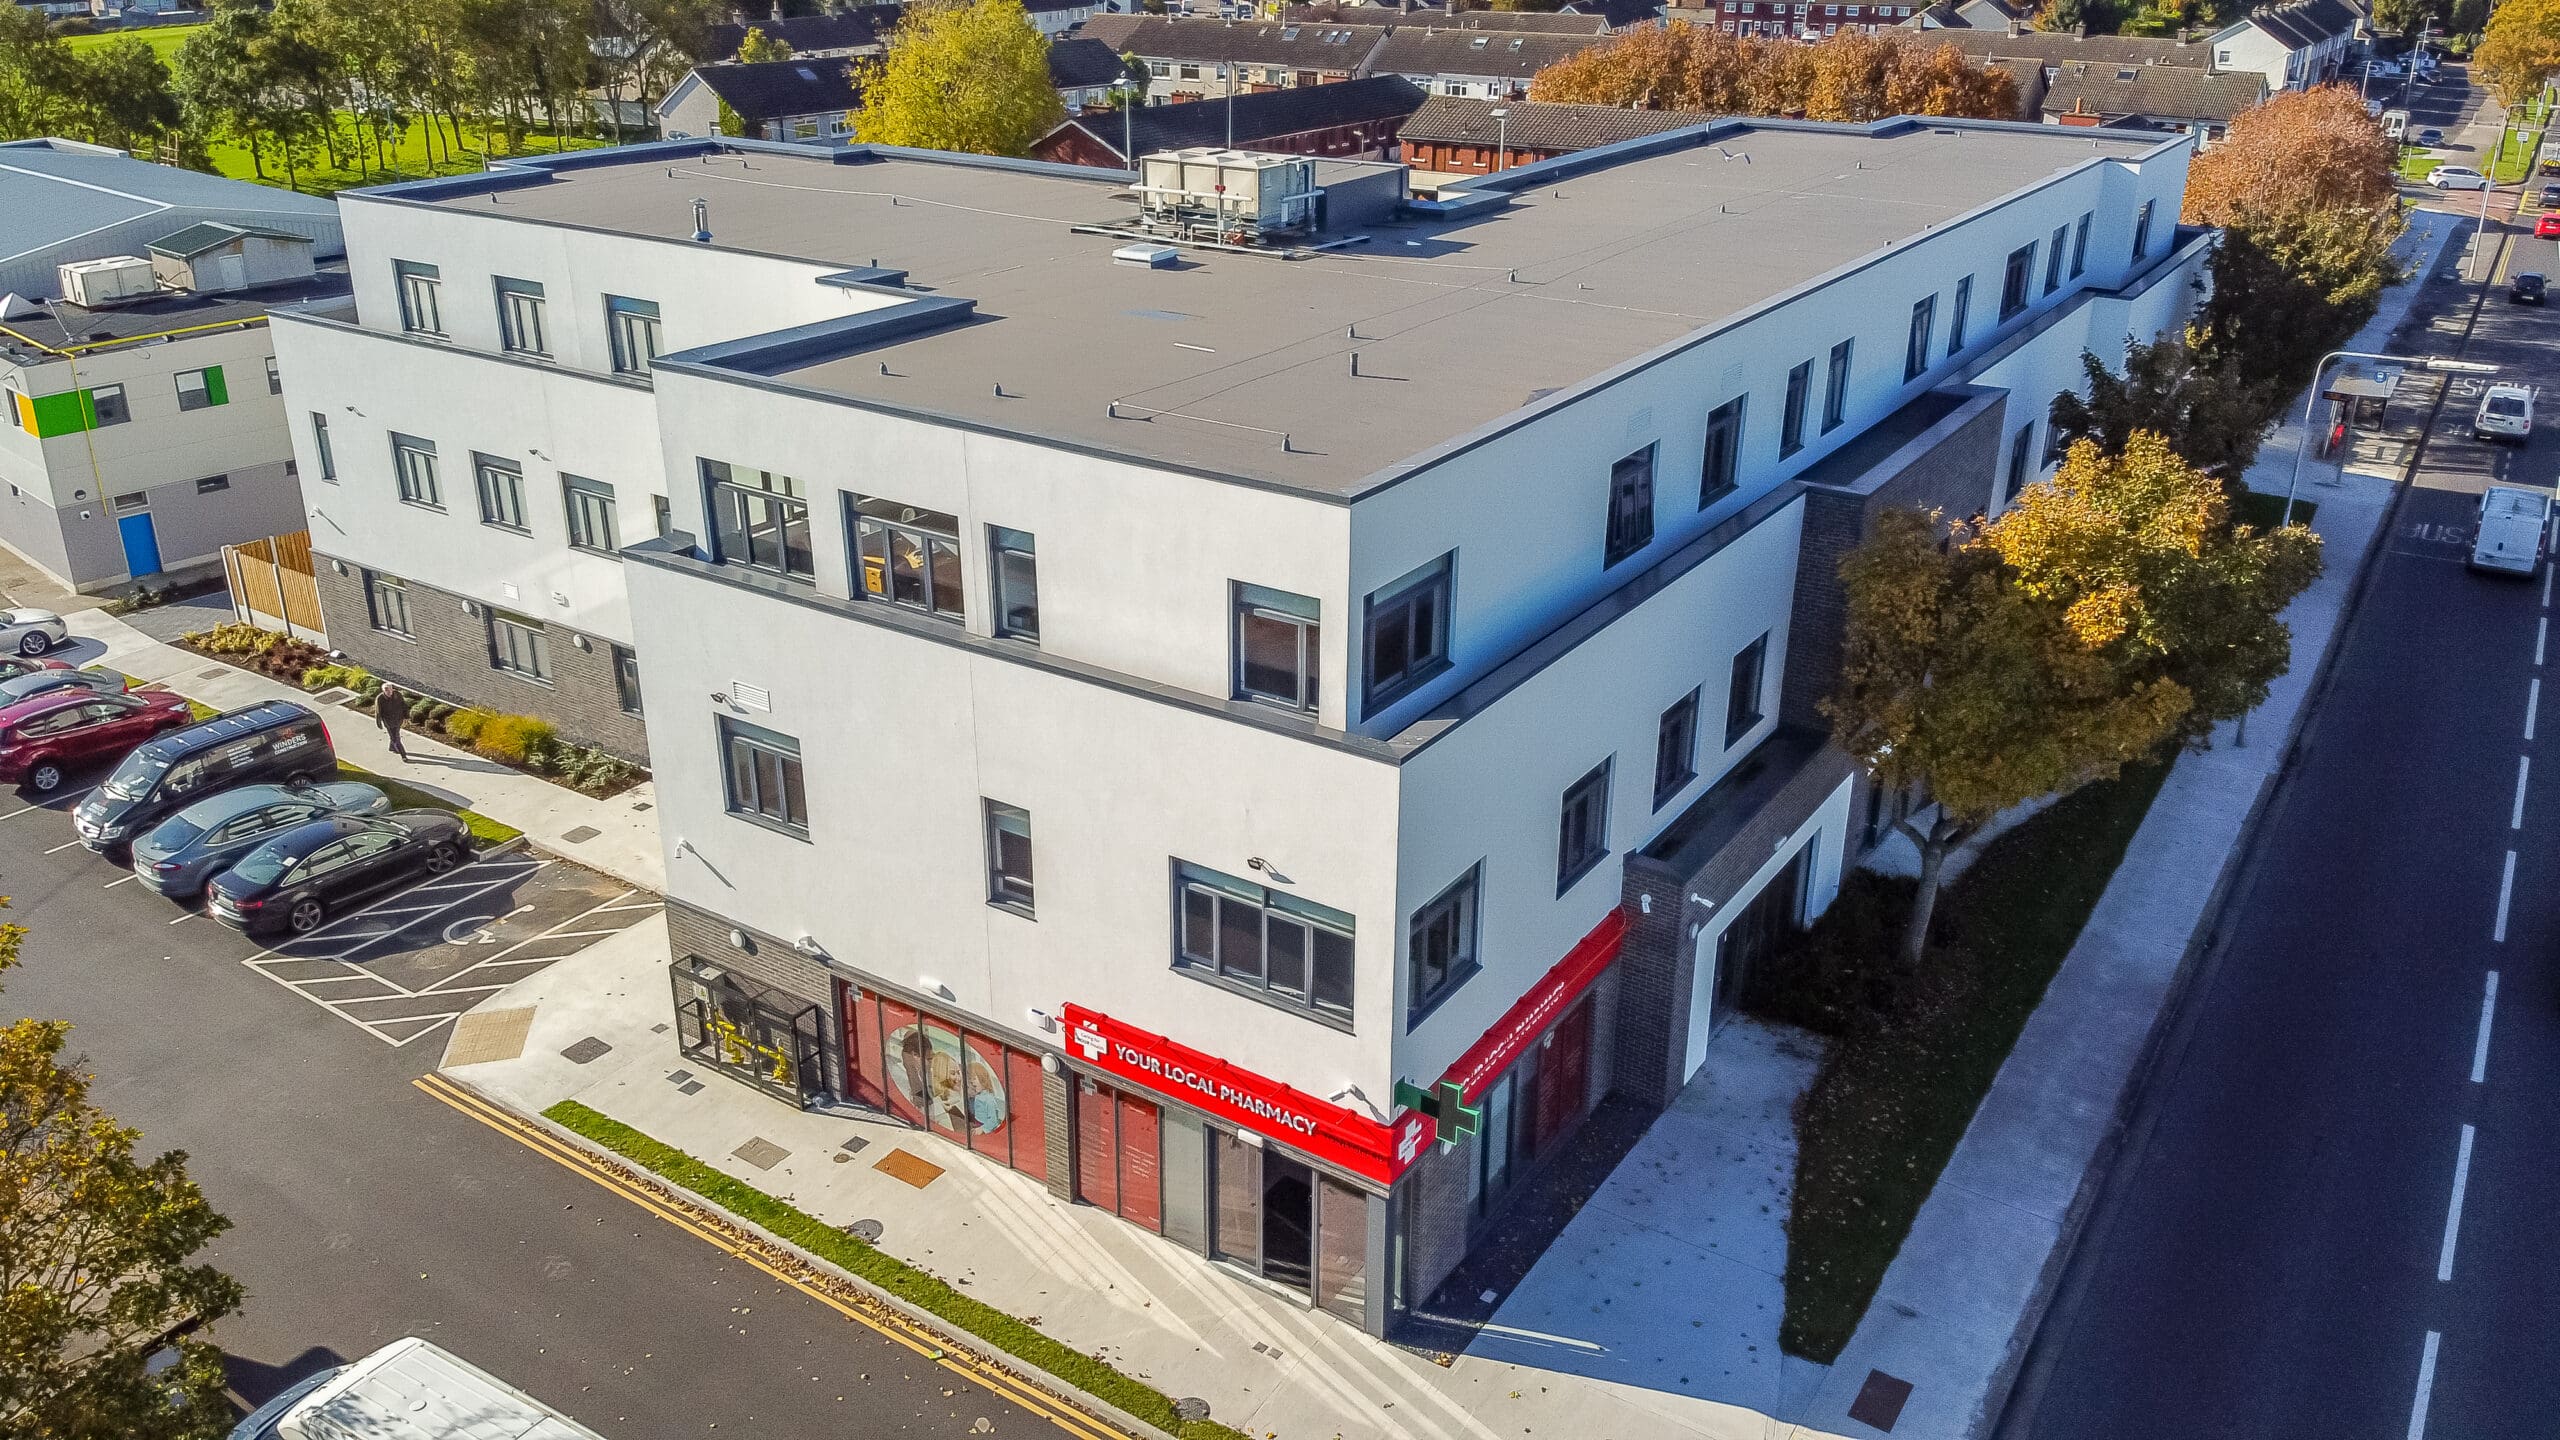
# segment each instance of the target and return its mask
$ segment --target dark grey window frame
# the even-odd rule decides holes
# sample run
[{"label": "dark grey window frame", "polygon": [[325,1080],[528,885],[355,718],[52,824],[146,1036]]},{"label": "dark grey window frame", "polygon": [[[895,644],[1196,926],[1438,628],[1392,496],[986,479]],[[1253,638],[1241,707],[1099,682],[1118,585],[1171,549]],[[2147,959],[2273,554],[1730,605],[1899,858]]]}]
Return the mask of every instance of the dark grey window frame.
[{"label": "dark grey window frame", "polygon": [[2069,269],[2070,277],[2076,279],[2084,275],[2087,251],[2093,220],[2093,212],[2084,212],[2076,222],[2075,235]]},{"label": "dark grey window frame", "polygon": [[282,395],[281,375],[276,356],[271,354],[264,357],[264,365],[269,393],[273,395]]},{"label": "dark grey window frame", "polygon": [[1615,758],[1611,757],[1567,787],[1560,798],[1557,894],[1560,898],[1608,857],[1610,787]]},{"label": "dark grey window frame", "polygon": [[200,495],[219,493],[231,489],[228,473],[199,478],[195,483],[196,493]]},{"label": "dark grey window frame", "polygon": [[403,333],[443,339],[447,337],[441,318],[441,267],[426,263],[394,260],[395,283]]},{"label": "dark grey window frame", "polygon": [[1730,666],[1724,748],[1729,750],[1765,719],[1767,662],[1770,634],[1765,632],[1736,653]]},{"label": "dark grey window frame", "polygon": [[2005,263],[2003,286],[1999,313],[2000,323],[2005,323],[2025,311],[2031,303],[2034,261],[2036,246],[2033,242],[2010,252]]},{"label": "dark grey window frame", "polygon": [[639,680],[636,652],[632,648],[618,644],[609,644],[609,658],[613,669],[618,708],[621,713],[637,717],[644,714],[643,698]]},{"label": "dark grey window frame", "polygon": [[1929,367],[1934,335],[1937,296],[1933,293],[1914,303],[1911,313],[1910,330],[1906,348],[1905,383],[1924,375]]},{"label": "dark grey window frame", "polygon": [[96,429],[129,423],[132,417],[124,383],[119,382],[87,387],[89,413]]},{"label": "dark grey window frame", "polygon": [[1974,276],[1967,274],[1959,278],[1955,287],[1950,314],[1950,329],[1946,355],[1951,359],[1957,356],[1963,349]]},{"label": "dark grey window frame", "polygon": [[[805,841],[811,838],[801,746],[797,739],[723,715],[715,716],[727,813],[749,823]],[[739,758],[748,758],[747,775],[754,793],[741,794]],[[770,762],[774,795],[765,794],[767,777],[763,762]],[[793,798],[796,789],[798,806],[795,813]]]},{"label": "dark grey window frame", "polygon": [[632,377],[643,377],[651,373],[655,359],[660,352],[661,318],[658,303],[609,294],[605,296],[612,367],[616,374]]},{"label": "dark grey window frame", "polygon": [[315,451],[320,463],[319,479],[328,483],[337,483],[338,477],[334,459],[333,443],[329,434],[327,414],[320,412],[311,412],[310,417],[314,439]]},{"label": "dark grey window frame", "polygon": [[1837,342],[1829,352],[1826,379],[1826,389],[1820,432],[1827,435],[1842,425],[1845,421],[1854,352],[1854,337]]},{"label": "dark grey window frame", "polygon": [[[1370,593],[1364,602],[1362,674],[1364,714],[1376,714],[1450,668],[1455,551],[1451,551]],[[1399,640],[1405,660],[1401,668],[1391,673],[1380,672],[1380,656],[1394,652],[1380,642],[1391,636]]]},{"label": "dark grey window frame", "polygon": [[2057,292],[2062,282],[2069,234],[2068,224],[2055,227],[2048,241],[2048,253],[2042,292],[2047,297]]},{"label": "dark grey window frame", "polygon": [[571,549],[619,559],[618,532],[618,501],[613,484],[563,472],[560,476],[567,538]]},{"label": "dark grey window frame", "polygon": [[2003,494],[2003,502],[2013,501],[2025,487],[2030,472],[2033,437],[2037,427],[2031,418],[2012,438],[2008,466],[2008,473]]},{"label": "dark grey window frame", "polygon": [[[1353,1031],[1357,977],[1356,927],[1350,915],[1250,881],[1177,859],[1172,864],[1174,971],[1345,1032]],[[1260,913],[1255,921],[1258,974],[1247,973],[1240,961],[1231,967],[1223,951],[1228,904],[1252,908]],[[1293,991],[1272,983],[1273,921],[1303,931],[1301,990]],[[1318,935],[1340,941],[1342,992],[1338,1003],[1317,1001]],[[1209,904],[1206,952],[1194,948],[1193,903],[1205,898]]]},{"label": "dark grey window frame", "polygon": [[2145,257],[2149,232],[2156,205],[2155,201],[2145,200],[2139,209],[2133,233],[2131,259],[2138,262]]},{"label": "dark grey window frame", "polygon": [[1407,926],[1407,1028],[1408,1033],[1479,972],[1480,898],[1483,864],[1480,860],[1438,895],[1415,910]]},{"label": "dark grey window frame", "polygon": [[1781,459],[1790,458],[1805,447],[1805,426],[1810,407],[1813,360],[1808,359],[1791,368],[1787,378],[1783,405],[1779,453]]},{"label": "dark grey window frame", "polygon": [[407,584],[403,578],[368,569],[360,572],[368,611],[369,626],[376,631],[414,641],[415,637]]},{"label": "dark grey window frame", "polygon": [[[814,584],[814,550],[809,521],[809,504],[794,478],[774,472],[734,467],[723,461],[699,460],[708,515],[709,545],[716,563],[751,570],[802,583]],[[796,524],[800,540],[796,566],[791,537]],[[732,553],[731,535],[744,546],[745,554]],[[740,474],[759,477],[759,483],[749,484],[737,478]],[[770,560],[757,553],[769,544],[773,552]]]},{"label": "dark grey window frame", "polygon": [[445,508],[441,493],[440,462],[435,443],[431,440],[394,432],[390,436],[394,457],[395,480],[398,497],[402,503],[442,512]]},{"label": "dark grey window frame", "polygon": [[[987,883],[986,901],[990,906],[1033,918],[1036,893],[1030,815],[1026,809],[982,797]],[[1021,842],[1020,875],[1014,873],[1013,864],[1004,851],[1006,836],[1017,836]]]},{"label": "dark grey window frame", "polygon": [[992,609],[991,632],[999,638],[1017,639],[1037,646],[1040,636],[1036,535],[992,524],[987,527]]},{"label": "dark grey window frame", "polygon": [[509,355],[546,360],[552,357],[549,341],[546,294],[542,283],[495,275],[493,283],[502,350]]},{"label": "dark grey window frame", "polygon": [[[1231,681],[1235,698],[1300,712],[1312,712],[1319,708],[1322,632],[1320,602],[1315,598],[1240,582],[1231,582]],[[1296,686],[1292,695],[1248,684],[1246,629],[1248,622],[1293,627],[1297,630]]]},{"label": "dark grey window frame", "polygon": [[520,614],[485,606],[491,668],[524,682],[548,688],[554,684],[548,632],[542,622]]},{"label": "dark grey window frame", "polygon": [[522,466],[500,457],[474,452],[471,457],[475,493],[481,524],[525,536],[531,533],[525,498]]},{"label": "dark grey window frame", "polygon": [[[175,396],[181,413],[217,407],[210,376],[215,367],[201,367],[174,373],[173,379]],[[188,383],[191,376],[196,382],[194,396],[191,400]]]},{"label": "dark grey window frame", "polygon": [[1744,443],[1748,393],[1733,397],[1712,409],[1708,414],[1702,448],[1699,509],[1704,510],[1739,490],[1741,451]]},{"label": "dark grey window frame", "polygon": [[[958,624],[965,622],[966,588],[957,516],[881,497],[846,493],[842,496],[843,522],[851,549],[849,557],[855,598]],[[919,599],[898,597],[896,565],[901,540],[912,547],[921,560]],[[877,561],[879,582],[875,587],[870,566]],[[945,580],[948,584],[948,606],[944,602]]]},{"label": "dark grey window frame", "polygon": [[1695,686],[1663,712],[1658,723],[1652,808],[1657,812],[1697,777],[1698,715],[1701,693]]},{"label": "dark grey window frame", "polygon": [[1647,445],[1613,463],[1610,472],[1606,521],[1604,569],[1613,567],[1646,548],[1654,534],[1654,474],[1658,443]]}]

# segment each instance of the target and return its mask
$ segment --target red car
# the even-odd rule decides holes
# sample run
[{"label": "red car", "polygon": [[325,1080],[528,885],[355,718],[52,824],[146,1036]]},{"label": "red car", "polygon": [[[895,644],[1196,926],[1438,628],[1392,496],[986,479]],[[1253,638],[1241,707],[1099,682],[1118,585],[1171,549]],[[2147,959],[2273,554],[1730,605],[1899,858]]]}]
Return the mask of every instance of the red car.
[{"label": "red car", "polygon": [[186,697],[164,691],[140,691],[116,694],[71,690],[53,692],[0,709],[0,783],[21,783],[40,796],[60,789],[73,767],[120,757],[136,746],[160,734],[193,723]]},{"label": "red car", "polygon": [[2560,237],[2560,213],[2547,213],[2542,215],[2537,222],[2535,234],[2539,238],[2549,238]]},{"label": "red car", "polygon": [[36,672],[72,668],[64,661],[8,655],[0,655],[0,682]]}]

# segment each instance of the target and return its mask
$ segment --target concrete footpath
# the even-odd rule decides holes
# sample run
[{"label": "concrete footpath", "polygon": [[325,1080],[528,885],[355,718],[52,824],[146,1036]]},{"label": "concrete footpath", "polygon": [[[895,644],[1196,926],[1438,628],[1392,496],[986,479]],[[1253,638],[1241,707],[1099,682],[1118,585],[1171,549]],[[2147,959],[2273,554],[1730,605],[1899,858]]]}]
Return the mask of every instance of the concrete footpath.
[{"label": "concrete footpath", "polygon": [[[646,782],[611,798],[599,799],[479,757],[413,731],[403,734],[408,761],[391,755],[384,732],[365,713],[336,707],[320,707],[339,755],[347,763],[402,781],[518,829],[540,848],[655,893],[664,889],[664,863],[656,824],[653,786]],[[161,641],[105,611],[89,607],[65,614],[75,643],[55,654],[80,665],[106,665],[142,681],[154,682],[218,710],[266,700],[287,699],[311,706],[313,698],[297,687]]]},{"label": "concrete footpath", "polygon": [[[2311,525],[2326,543],[2325,572],[2284,614],[2293,632],[2293,665],[2244,726],[2223,726],[2209,751],[2180,756],[2092,915],[1922,1209],[1859,1327],[1799,1422],[1795,1435],[1969,1437],[1987,1433],[1996,1420],[2104,1156],[2110,1152],[2126,1098],[2194,939],[2217,899],[2251,819],[2281,767],[2385,517],[2405,460],[2405,446],[2385,439],[2303,467],[2300,495],[2318,505]],[[2297,395],[2246,477],[2251,490],[2281,495],[2294,471],[2304,396]],[[2378,314],[2345,349],[2387,352],[2424,279],[2388,291]],[[2419,211],[2403,250],[2423,278],[2460,227],[2451,216]],[[2395,410],[2395,426],[2419,418]]]}]

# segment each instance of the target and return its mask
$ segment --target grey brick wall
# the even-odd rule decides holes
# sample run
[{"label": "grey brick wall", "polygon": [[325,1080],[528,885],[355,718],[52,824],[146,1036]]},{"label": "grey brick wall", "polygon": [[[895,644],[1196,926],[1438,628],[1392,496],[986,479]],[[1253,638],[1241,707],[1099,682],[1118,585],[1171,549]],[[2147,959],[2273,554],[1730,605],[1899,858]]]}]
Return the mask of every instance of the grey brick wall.
[{"label": "grey brick wall", "polygon": [[1444,1152],[1437,1144],[1427,1144],[1422,1155],[1399,1182],[1405,1230],[1408,1304],[1418,1307],[1432,1295],[1467,1255],[1470,1219],[1467,1186],[1470,1169],[1478,1163],[1476,1152],[1480,1139],[1466,1139]]},{"label": "grey brick wall", "polygon": [[1064,1068],[1052,1074],[1043,1066],[1043,1101],[1047,1163],[1046,1189],[1057,1199],[1071,1203],[1075,1200],[1073,1167],[1075,1123],[1075,1075]]},{"label": "grey brick wall", "polygon": [[[843,1018],[839,1009],[835,974],[827,966],[798,952],[786,940],[732,923],[711,912],[671,899],[666,903],[671,963],[689,955],[703,958],[748,981],[776,989],[822,1008],[823,1022],[824,1087],[838,1096],[848,1093],[843,1044]],[[741,929],[748,939],[744,949],[731,943],[731,929]]]},{"label": "grey brick wall", "polygon": [[646,731],[641,717],[621,711],[609,640],[545,622],[554,681],[545,687],[492,668],[486,606],[481,617],[466,613],[464,597],[408,579],[412,639],[372,629],[363,586],[364,568],[315,552],[315,570],[324,621],[331,643],[363,667],[394,682],[446,700],[502,712],[534,715],[553,724],[564,738],[646,765]]},{"label": "grey brick wall", "polygon": [[[1630,924],[1615,970],[1617,981],[1614,1042],[1612,1048],[1614,1090],[1654,1110],[1667,1106],[1680,1089],[1677,1066],[1685,1054],[1687,1015],[1693,985],[1694,949],[1685,936],[1684,919],[1689,911],[1680,877],[1658,862],[1636,854],[1626,861],[1621,910]],[[1642,902],[1650,896],[1650,915]]]}]

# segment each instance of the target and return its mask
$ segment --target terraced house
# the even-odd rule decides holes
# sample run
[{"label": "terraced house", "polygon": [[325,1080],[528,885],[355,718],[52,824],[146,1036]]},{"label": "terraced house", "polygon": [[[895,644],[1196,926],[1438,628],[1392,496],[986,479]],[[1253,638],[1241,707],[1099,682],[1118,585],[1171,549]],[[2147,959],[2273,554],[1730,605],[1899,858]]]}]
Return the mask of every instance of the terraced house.
[{"label": "terraced house", "polygon": [[1815,705],[1839,663],[1838,559],[1882,505],[1993,510],[2048,464],[2045,413],[2082,354],[2181,322],[2207,241],[2174,225],[2192,141],[1995,124],[1895,121],[1860,127],[1722,120],[1457,182],[1415,202],[1403,165],[1200,151],[1128,177],[1037,163],[708,141],[587,154],[349,197],[356,303],[278,324],[321,549],[363,659],[586,709],[626,704],[655,768],[668,867],[672,1035],[688,1062],[806,1107],[850,1107],[903,1121],[1202,1257],[1203,1282],[1273,1287],[1376,1333],[1421,1310],[1608,1094],[1660,1108],[1695,1074],[1754,963],[1830,898],[1891,807],[1825,739]]}]

